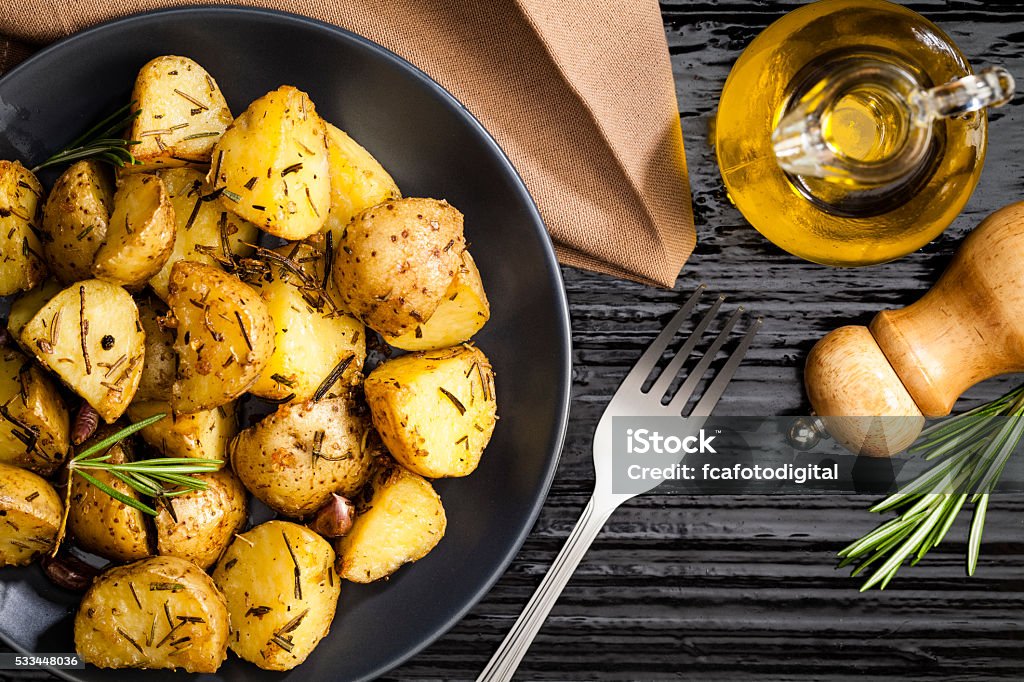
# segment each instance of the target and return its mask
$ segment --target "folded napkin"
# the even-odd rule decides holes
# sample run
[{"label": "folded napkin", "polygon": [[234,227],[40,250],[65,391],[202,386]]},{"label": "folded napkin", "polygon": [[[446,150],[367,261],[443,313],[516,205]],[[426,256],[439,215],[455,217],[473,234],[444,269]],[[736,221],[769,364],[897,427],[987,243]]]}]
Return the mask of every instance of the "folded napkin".
[{"label": "folded napkin", "polygon": [[[349,29],[387,47],[424,70],[462,102],[482,122],[508,154],[537,203],[563,263],[671,288],[695,244],[692,208],[673,80],[659,9],[655,0],[248,0],[236,4],[269,7],[308,16]],[[44,44],[108,19],[162,7],[203,4],[192,0],[114,0],[104,3],[51,0],[23,0],[0,4],[0,72],[27,56],[29,47]]]}]

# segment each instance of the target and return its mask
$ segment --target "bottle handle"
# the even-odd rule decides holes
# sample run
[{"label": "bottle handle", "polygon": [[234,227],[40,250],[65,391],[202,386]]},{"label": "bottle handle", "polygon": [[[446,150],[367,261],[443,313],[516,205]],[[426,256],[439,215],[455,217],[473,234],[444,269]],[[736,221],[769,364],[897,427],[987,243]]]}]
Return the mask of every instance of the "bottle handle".
[{"label": "bottle handle", "polygon": [[988,107],[999,107],[1009,103],[1015,92],[1015,83],[1011,74],[1003,66],[986,67],[979,72],[927,90],[917,90],[911,94],[910,102],[914,125],[925,126],[940,118],[952,118]]}]

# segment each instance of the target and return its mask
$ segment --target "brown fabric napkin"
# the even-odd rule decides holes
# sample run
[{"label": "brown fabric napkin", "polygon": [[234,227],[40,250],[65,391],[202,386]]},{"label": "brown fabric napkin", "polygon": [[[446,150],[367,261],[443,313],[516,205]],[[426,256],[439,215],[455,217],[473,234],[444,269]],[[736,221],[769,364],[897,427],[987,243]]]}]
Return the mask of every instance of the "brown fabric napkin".
[{"label": "brown fabric napkin", "polygon": [[[671,287],[695,243],[692,209],[672,74],[658,4],[653,0],[252,0],[242,0],[236,4],[268,7],[310,16],[343,27],[376,41],[420,67],[463,102],[500,143],[526,182],[541,211],[562,262],[639,281]],[[22,0],[0,4],[0,33],[15,41],[0,39],[0,72],[27,56],[26,43],[41,45],[108,19],[162,7],[204,4],[193,0],[115,0],[104,3],[51,0]]]}]

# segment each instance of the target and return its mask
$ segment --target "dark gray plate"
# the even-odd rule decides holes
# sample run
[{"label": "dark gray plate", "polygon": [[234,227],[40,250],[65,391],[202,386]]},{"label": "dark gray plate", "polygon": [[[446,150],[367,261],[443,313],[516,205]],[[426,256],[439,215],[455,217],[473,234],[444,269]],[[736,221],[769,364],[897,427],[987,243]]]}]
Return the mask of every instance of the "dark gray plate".
[{"label": "dark gray plate", "polygon": [[[275,12],[229,8],[203,8],[157,12],[117,21],[78,34],[41,52],[0,80],[0,157],[36,163],[128,97],[137,69],[155,55],[180,54],[196,59],[215,76],[236,114],[255,98],[283,83],[307,90],[323,116],[349,132],[381,161],[407,195],[446,198],[466,214],[466,233],[492,303],[492,319],[476,340],[496,367],[500,421],[479,469],[469,478],[437,482],[448,516],[448,534],[429,556],[380,585],[345,585],[331,632],[303,665],[289,673],[266,673],[232,655],[213,680],[350,680],[376,677],[416,653],[458,621],[491,588],[523,542],[539,512],[554,473],[567,419],[570,373],[570,338],[566,301],[552,247],[534,205],[511,164],[478,122],[436,83],[394,54],[357,36],[319,22]],[[73,649],[72,616],[76,598],[49,585],[35,566],[24,569],[0,569],[0,638],[16,649],[29,652],[68,652]],[[190,679],[185,674],[153,671],[101,671],[89,669],[60,673],[69,679],[150,682]]]}]

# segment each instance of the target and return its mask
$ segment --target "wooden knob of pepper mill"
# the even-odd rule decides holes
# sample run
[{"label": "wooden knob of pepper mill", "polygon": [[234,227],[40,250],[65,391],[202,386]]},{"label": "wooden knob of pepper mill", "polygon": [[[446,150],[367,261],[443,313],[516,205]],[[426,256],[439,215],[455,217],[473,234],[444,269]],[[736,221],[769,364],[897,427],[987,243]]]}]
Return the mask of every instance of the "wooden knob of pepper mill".
[{"label": "wooden knob of pepper mill", "polygon": [[1024,201],[1001,209],[990,215],[966,238],[937,284],[917,302],[903,309],[879,312],[868,327],[843,327],[828,334],[815,345],[807,359],[804,382],[812,406],[834,438],[853,451],[874,456],[888,456],[909,446],[922,430],[925,419],[948,415],[961,394],[976,383],[1000,374],[1024,371]]}]

